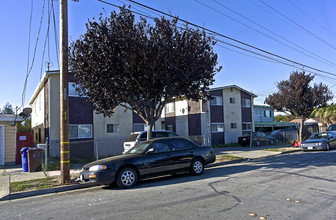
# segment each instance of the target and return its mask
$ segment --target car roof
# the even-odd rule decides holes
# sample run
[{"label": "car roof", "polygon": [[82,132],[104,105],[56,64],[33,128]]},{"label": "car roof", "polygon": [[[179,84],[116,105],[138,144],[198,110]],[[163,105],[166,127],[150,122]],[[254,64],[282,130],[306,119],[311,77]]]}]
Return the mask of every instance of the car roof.
[{"label": "car roof", "polygon": [[[167,132],[175,133],[175,132],[168,130],[153,130],[152,133],[155,132],[155,133],[158,132],[166,132],[169,133]],[[148,132],[146,131],[139,131],[135,132],[130,133],[132,134],[138,134]]]}]

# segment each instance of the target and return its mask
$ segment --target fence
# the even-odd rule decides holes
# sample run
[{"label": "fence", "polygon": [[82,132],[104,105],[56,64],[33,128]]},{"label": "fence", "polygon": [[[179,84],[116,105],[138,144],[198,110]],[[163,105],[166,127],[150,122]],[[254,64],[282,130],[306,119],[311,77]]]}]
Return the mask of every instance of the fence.
[{"label": "fence", "polygon": [[275,130],[277,131],[269,132],[263,132],[257,131],[259,132],[253,132],[252,135],[246,135],[246,141],[244,145],[250,146],[250,143],[253,146],[268,146],[281,145],[285,145],[292,144],[294,140],[297,140],[297,131],[295,130]]}]

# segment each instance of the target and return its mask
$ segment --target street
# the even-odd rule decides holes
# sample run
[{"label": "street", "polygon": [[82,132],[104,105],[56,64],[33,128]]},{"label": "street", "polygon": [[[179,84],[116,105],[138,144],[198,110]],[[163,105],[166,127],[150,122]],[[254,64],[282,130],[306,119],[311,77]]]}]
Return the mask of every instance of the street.
[{"label": "street", "polygon": [[300,152],[227,165],[208,167],[202,176],[192,176],[188,174],[181,174],[142,181],[134,188],[125,191],[115,187],[98,187],[11,201],[0,202],[1,219],[136,219],[269,219],[334,219],[336,215],[336,173],[335,169],[336,161],[336,150],[325,152]]}]

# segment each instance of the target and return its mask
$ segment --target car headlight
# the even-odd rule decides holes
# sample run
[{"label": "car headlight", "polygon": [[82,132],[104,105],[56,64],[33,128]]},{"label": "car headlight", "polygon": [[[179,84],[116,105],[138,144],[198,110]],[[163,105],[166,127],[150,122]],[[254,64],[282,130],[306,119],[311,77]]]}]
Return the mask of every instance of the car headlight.
[{"label": "car headlight", "polygon": [[323,145],[323,142],[319,142],[314,145],[318,145],[317,146]]},{"label": "car headlight", "polygon": [[95,171],[106,170],[107,168],[107,166],[105,165],[93,165],[95,166],[91,166],[89,169],[89,171]]}]

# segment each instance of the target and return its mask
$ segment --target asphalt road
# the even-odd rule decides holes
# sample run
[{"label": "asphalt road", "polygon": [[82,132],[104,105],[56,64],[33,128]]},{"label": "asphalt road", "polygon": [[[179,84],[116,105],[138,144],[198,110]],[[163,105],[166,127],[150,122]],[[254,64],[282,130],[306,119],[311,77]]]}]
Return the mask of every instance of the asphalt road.
[{"label": "asphalt road", "polygon": [[122,190],[115,187],[98,187],[11,201],[0,202],[1,219],[136,219],[264,219],[300,219],[304,220],[311,219],[336,219],[336,150],[327,152],[301,152],[234,164],[207,168],[203,176],[196,177],[185,174],[141,181],[134,189]]}]

